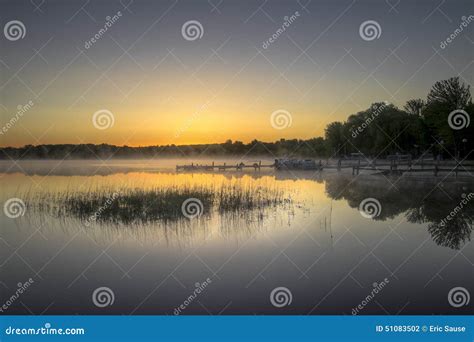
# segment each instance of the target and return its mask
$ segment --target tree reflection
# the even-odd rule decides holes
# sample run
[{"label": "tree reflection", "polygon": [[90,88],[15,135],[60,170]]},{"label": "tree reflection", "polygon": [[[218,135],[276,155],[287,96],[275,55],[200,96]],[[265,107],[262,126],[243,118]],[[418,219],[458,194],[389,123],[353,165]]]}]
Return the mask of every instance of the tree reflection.
[{"label": "tree reflection", "polygon": [[350,207],[357,208],[362,200],[371,197],[378,199],[382,206],[380,214],[372,219],[383,221],[394,218],[399,215],[404,215],[408,222],[420,224],[428,223],[428,230],[434,240],[438,245],[458,250],[464,246],[470,240],[473,229],[474,199],[472,183],[450,182],[444,184],[435,179],[422,180],[418,179],[393,179],[377,178],[370,177],[334,177],[326,179],[326,192],[332,199],[345,199]]}]

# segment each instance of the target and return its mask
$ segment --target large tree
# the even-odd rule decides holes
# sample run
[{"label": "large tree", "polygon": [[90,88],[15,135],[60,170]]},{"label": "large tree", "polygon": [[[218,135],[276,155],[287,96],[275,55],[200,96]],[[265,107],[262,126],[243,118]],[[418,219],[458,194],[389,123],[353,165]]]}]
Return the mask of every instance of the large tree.
[{"label": "large tree", "polygon": [[330,153],[337,156],[345,153],[345,146],[344,127],[343,123],[339,122],[332,122],[326,126],[325,131],[325,138],[327,143],[329,147]]},{"label": "large tree", "polygon": [[459,77],[454,77],[447,80],[439,81],[434,84],[428,95],[426,108],[423,111],[423,116],[426,124],[429,128],[434,143],[437,148],[438,152],[443,154],[447,157],[465,156],[469,154],[473,145],[471,141],[473,132],[473,126],[465,124],[465,127],[455,128],[450,125],[449,116],[453,111],[464,110],[467,112],[467,120],[469,120],[473,108],[471,95],[469,86],[459,81]]},{"label": "large tree", "polygon": [[460,82],[459,77],[453,77],[446,80],[439,81],[434,84],[431,89],[428,95],[427,100],[428,104],[439,103],[445,104],[453,110],[456,109],[464,109],[471,101],[470,86]]}]

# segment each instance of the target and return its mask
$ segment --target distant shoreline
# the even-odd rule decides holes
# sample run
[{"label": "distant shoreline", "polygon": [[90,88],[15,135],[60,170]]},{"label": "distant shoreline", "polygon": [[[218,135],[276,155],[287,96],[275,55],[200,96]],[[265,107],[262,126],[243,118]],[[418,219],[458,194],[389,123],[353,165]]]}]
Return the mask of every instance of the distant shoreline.
[{"label": "distant shoreline", "polygon": [[[171,145],[135,147],[104,144],[64,144],[28,145],[21,147],[0,147],[0,160],[100,160],[121,159],[125,160],[150,159],[169,159],[192,158],[197,160],[202,159],[251,159],[302,158],[321,160],[331,159],[356,160],[355,154],[361,154],[360,159],[371,159],[376,158],[382,160],[389,156],[402,154],[395,151],[387,151],[362,154],[364,153],[330,154],[323,138],[314,138],[307,140],[288,140],[282,139],[275,142],[263,142],[255,140],[247,144],[238,141],[234,142],[228,141],[224,143],[188,145]],[[423,157],[424,159],[437,158],[427,151],[418,150],[405,153],[415,159]],[[449,155],[441,160],[456,160]],[[470,158],[458,158],[466,160],[474,160],[474,155]]]}]

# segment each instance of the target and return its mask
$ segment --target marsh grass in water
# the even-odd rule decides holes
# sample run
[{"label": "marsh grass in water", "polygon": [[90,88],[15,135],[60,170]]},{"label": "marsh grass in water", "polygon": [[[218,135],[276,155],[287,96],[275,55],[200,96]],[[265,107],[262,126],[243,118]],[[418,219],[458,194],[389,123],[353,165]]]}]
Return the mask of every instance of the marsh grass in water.
[{"label": "marsh grass in water", "polygon": [[202,205],[201,216],[209,216],[214,210],[222,214],[232,212],[251,212],[290,203],[291,199],[285,195],[284,191],[275,187],[268,187],[238,184],[223,184],[219,186],[190,186],[176,185],[146,189],[140,188],[129,188],[123,189],[105,188],[86,192],[80,191],[70,192],[44,193],[28,196],[27,204],[30,208],[59,217],[73,216],[89,223],[93,221],[113,223],[146,223],[161,220],[165,221],[172,220],[185,219],[182,210],[183,203],[189,198],[198,199]]}]

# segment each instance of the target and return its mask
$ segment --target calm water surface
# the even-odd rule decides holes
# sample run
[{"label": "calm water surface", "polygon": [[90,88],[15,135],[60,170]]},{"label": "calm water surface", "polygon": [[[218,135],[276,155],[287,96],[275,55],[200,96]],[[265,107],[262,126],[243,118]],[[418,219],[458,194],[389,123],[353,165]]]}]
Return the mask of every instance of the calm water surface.
[{"label": "calm water surface", "polygon": [[[13,197],[26,200],[40,193],[90,192],[116,188],[125,189],[199,185],[209,187],[230,184],[243,187],[280,189],[288,201],[285,205],[263,210],[204,215],[198,219],[130,224],[96,222],[88,226],[79,218],[66,215],[56,216],[30,208],[19,218],[9,218],[2,211],[0,237],[0,305],[15,292],[18,284],[32,278],[35,282],[5,312],[9,314],[172,314],[196,290],[196,285],[210,279],[210,284],[180,311],[185,314],[350,314],[385,277],[389,283],[368,302],[360,314],[472,314],[472,304],[458,308],[451,307],[447,297],[451,288],[462,285],[474,296],[474,249],[471,241],[474,206],[470,201],[444,226],[439,223],[474,189],[473,177],[458,179],[447,177],[390,178],[362,174],[356,177],[348,173],[278,172],[175,173],[174,166],[184,160],[134,161],[115,160],[104,163],[93,161],[38,161],[14,163],[0,162],[0,176],[2,203]],[[101,309],[92,303],[92,292],[102,286],[112,289],[115,297],[114,304]],[[277,287],[285,287],[291,292],[292,300],[289,305],[279,308],[272,305],[269,294]],[[365,198],[376,198],[380,203],[380,214],[372,219],[360,214],[359,205]]]}]

